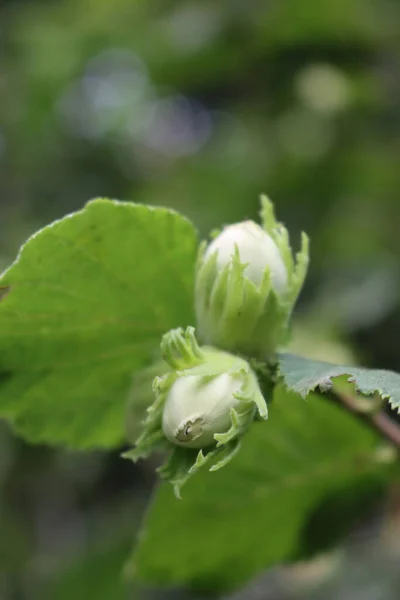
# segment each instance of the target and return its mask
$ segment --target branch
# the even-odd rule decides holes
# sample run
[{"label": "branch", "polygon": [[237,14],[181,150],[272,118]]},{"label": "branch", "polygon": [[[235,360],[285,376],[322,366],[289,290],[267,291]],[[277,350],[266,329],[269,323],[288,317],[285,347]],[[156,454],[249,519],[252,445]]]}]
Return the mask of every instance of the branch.
[{"label": "branch", "polygon": [[379,412],[367,412],[363,409],[358,401],[350,395],[340,392],[336,390],[332,390],[330,395],[331,399],[351,413],[360,420],[368,425],[377,432],[400,451],[400,425],[389,417],[383,410],[379,410]]}]

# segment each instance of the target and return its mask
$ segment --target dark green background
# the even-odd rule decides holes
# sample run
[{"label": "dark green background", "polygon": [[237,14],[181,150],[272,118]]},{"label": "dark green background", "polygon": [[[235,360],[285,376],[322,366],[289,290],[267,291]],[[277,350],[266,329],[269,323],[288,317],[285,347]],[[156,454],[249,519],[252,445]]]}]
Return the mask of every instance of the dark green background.
[{"label": "dark green background", "polygon": [[[2,2],[0,9],[0,263],[6,267],[27,235],[51,221],[81,207],[91,197],[104,196],[173,207],[192,219],[202,235],[225,222],[257,217],[259,193],[268,193],[296,243],[302,229],[312,238],[310,273],[297,314],[295,349],[314,357],[400,370],[400,301],[399,297],[400,209],[400,135],[400,25],[398,1],[335,0],[199,1],[70,0],[57,2]],[[41,447],[28,447],[2,424],[0,435],[0,592],[1,600],[132,597],[125,587],[114,588],[120,565],[130,548],[154,479],[152,463],[134,467],[111,453],[73,454]],[[378,568],[374,581],[385,598],[397,597],[387,572]],[[368,597],[356,577],[345,584],[346,568],[339,586],[350,585],[353,596]],[[320,512],[316,522],[330,521],[334,497],[327,513]],[[264,598],[272,585],[268,579],[263,588]],[[374,548],[376,536],[370,535],[367,546]],[[377,513],[386,514],[387,498]]]}]

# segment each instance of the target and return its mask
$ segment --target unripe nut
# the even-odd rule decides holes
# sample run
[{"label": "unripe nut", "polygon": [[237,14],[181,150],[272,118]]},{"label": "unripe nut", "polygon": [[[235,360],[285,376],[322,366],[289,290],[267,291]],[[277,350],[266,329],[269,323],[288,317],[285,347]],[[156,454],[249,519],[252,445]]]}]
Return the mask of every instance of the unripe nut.
[{"label": "unripe nut", "polygon": [[259,288],[264,278],[266,267],[270,270],[272,285],[277,293],[281,294],[286,291],[288,280],[287,270],[278,248],[271,236],[253,221],[248,220],[244,222],[235,224],[225,227],[221,233],[211,242],[206,251],[204,258],[205,261],[215,252],[217,252],[217,265],[220,270],[232,261],[237,246],[240,262],[247,264],[243,274]]},{"label": "unripe nut", "polygon": [[270,359],[288,340],[291,315],[306,276],[308,263],[308,237],[302,233],[301,250],[293,257],[287,229],[276,220],[272,203],[267,197],[261,197],[263,227],[250,220],[225,227],[209,245],[203,243],[199,250],[196,272],[195,303],[198,337],[203,345],[212,345],[226,351],[263,361]]},{"label": "unripe nut", "polygon": [[171,387],[165,403],[162,426],[165,436],[175,444],[189,448],[203,448],[215,443],[214,434],[227,432],[231,423],[230,409],[238,406],[240,402],[234,395],[240,390],[242,383],[238,378],[234,378],[228,373],[224,373],[206,382],[202,376],[197,375],[178,378]]},{"label": "unripe nut", "polygon": [[154,450],[170,450],[166,461],[159,469],[160,474],[174,485],[175,494],[179,498],[182,485],[200,468],[209,462],[211,472],[224,467],[238,452],[242,438],[251,425],[257,413],[262,420],[268,417],[267,404],[260,387],[256,373],[249,362],[240,357],[212,347],[199,347],[193,326],[184,330],[180,328],[172,330],[163,336],[160,347],[162,357],[168,368],[161,377],[156,377],[153,382],[155,400],[147,410],[147,417],[143,424],[143,431],[136,443],[136,447],[123,455],[135,461],[147,456]]}]

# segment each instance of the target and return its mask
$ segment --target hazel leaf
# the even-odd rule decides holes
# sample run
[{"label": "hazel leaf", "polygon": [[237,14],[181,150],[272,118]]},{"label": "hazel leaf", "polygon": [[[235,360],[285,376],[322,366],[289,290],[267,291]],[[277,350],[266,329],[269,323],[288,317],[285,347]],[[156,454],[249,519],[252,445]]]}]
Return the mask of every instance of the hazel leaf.
[{"label": "hazel leaf", "polygon": [[337,365],[310,359],[287,353],[281,353],[278,358],[279,362],[278,371],[286,386],[291,390],[305,397],[312,391],[318,388],[323,392],[328,391],[332,386],[332,379],[344,375],[348,375],[348,382],[354,384],[356,391],[367,396],[378,394],[381,398],[387,400],[392,408],[400,412],[400,374],[388,370],[363,368],[346,365]]},{"label": "hazel leaf", "polygon": [[[0,301],[0,417],[6,418],[20,435],[31,441],[64,444],[74,448],[111,447],[119,445],[125,438],[126,406],[133,375],[159,356],[159,340],[167,329],[193,322],[193,294],[197,236],[192,224],[174,211],[98,198],[90,202],[81,210],[51,224],[32,236],[22,248],[16,260],[0,279],[0,287],[5,290]],[[148,400],[148,392],[139,383],[137,394],[129,393],[130,425],[143,416]]]}]

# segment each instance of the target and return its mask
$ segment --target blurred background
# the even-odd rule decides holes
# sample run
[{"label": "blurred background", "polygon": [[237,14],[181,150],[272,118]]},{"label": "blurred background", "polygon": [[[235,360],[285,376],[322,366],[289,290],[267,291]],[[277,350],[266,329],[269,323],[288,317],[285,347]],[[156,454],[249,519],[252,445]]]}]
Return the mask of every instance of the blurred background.
[{"label": "blurred background", "polygon": [[[257,216],[260,193],[268,193],[296,242],[302,229],[312,237],[312,266],[297,314],[293,348],[315,358],[400,370],[400,8],[397,0],[337,0],[327,3],[316,0],[207,0],[135,2],[131,0],[3,0],[0,6],[0,267],[4,267],[14,258],[20,244],[38,228],[83,206],[91,197],[102,196],[173,207],[192,219],[203,236],[219,225]],[[121,567],[128,558],[155,479],[151,462],[135,467],[111,453],[76,454],[46,447],[28,447],[0,423],[0,600],[66,600],[192,597],[185,591],[140,590],[120,577]],[[233,598],[299,598],[389,600],[399,598],[400,493],[393,487],[374,519],[359,525],[341,548],[320,560],[270,572]]]}]

